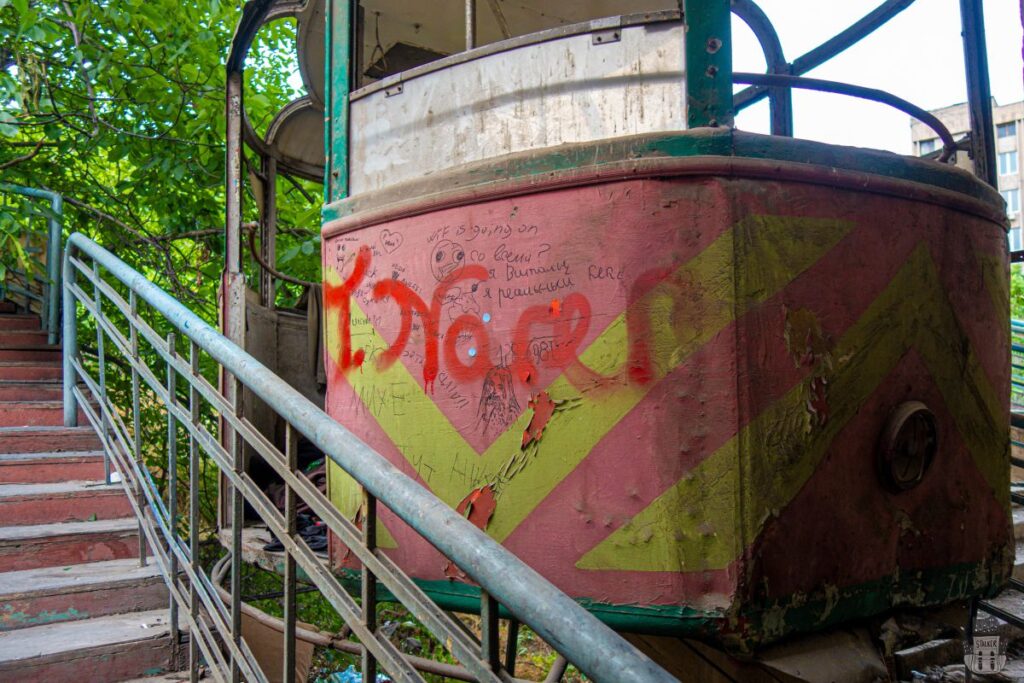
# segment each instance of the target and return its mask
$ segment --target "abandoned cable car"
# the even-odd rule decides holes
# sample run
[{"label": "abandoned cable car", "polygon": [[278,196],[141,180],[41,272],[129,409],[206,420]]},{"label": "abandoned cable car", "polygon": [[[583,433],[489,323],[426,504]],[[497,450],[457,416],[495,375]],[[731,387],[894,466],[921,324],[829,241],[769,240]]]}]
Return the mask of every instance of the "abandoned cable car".
[{"label": "abandoned cable car", "polygon": [[[941,123],[917,107],[880,91],[800,77],[909,5],[891,0],[811,53],[787,63],[771,25],[754,2],[634,0],[415,3],[397,0],[255,1],[246,6],[229,62],[228,268],[222,316],[226,333],[325,406],[332,417],[617,630],[708,639],[736,653],[905,605],[926,606],[995,593],[1011,573],[1014,549],[1008,513],[1009,351],[1006,216],[994,179],[991,115],[979,1],[961,1],[972,133],[956,142]],[[273,190],[261,199],[261,294],[247,294],[241,272],[242,143],[259,153],[269,178],[280,169],[325,181],[322,234],[322,305],[313,324],[273,309]],[[945,148],[932,160],[792,139],[791,88],[809,88],[874,99],[901,109],[934,127]],[[298,17],[299,64],[309,94],[285,108],[262,138],[244,115],[241,63],[259,25],[285,15]],[[402,522],[382,509],[376,544],[446,609],[474,610],[480,590]],[[739,74],[731,69],[730,12],[751,26],[765,50],[769,74]],[[358,522],[361,487],[328,462],[328,494],[340,509]],[[732,127],[734,111],[767,97],[771,103],[772,135],[745,133]],[[304,356],[308,338],[321,336],[326,395],[316,389],[316,356]],[[340,573],[355,570],[344,547],[334,542],[330,558]],[[975,175],[947,163],[959,150],[971,153]]]}]

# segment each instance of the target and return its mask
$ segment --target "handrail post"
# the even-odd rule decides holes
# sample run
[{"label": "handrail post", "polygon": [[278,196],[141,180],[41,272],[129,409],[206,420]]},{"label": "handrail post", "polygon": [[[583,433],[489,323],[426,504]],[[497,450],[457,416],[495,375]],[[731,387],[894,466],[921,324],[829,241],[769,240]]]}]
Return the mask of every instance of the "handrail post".
[{"label": "handrail post", "polygon": [[76,281],[76,274],[70,262],[70,254],[72,248],[69,244],[63,258],[63,280],[62,289],[63,300],[62,311],[63,341],[63,391],[64,427],[78,427],[78,410],[77,401],[74,394],[75,380],[75,372],[73,360],[78,355],[76,316],[76,306],[72,287]]},{"label": "handrail post", "polygon": [[[242,636],[241,632],[242,624],[241,601],[242,546],[244,519],[244,497],[239,484],[232,484],[231,489],[231,613],[231,636],[236,647],[240,647]],[[227,426],[233,472],[238,482],[247,474],[244,459],[244,444],[238,430]],[[234,374],[227,375],[227,382],[232,388],[231,408],[237,418],[243,418],[243,390],[242,383]],[[231,658],[230,683],[238,683],[241,679],[241,668],[237,657],[233,654]]]},{"label": "handrail post", "polygon": [[961,21],[971,132],[971,154],[975,175],[993,187],[997,187],[996,163],[991,96],[982,4],[980,0],[960,0]]},{"label": "handrail post", "polygon": [[[200,423],[200,398],[196,383],[201,376],[199,369],[199,346],[194,340],[190,340],[189,411],[190,415],[189,436],[189,550],[192,570],[197,576],[202,569],[199,558],[200,509],[199,491],[200,483],[200,461],[198,444],[195,435]],[[189,657],[190,683],[198,683],[198,671],[200,654],[198,644],[198,634],[193,634],[189,639]],[[195,582],[190,581],[189,596],[189,609],[192,619],[198,623],[200,616],[198,591]]]},{"label": "handrail post", "polygon": [[[170,542],[174,547],[170,548],[170,582],[176,592],[178,585],[178,557],[175,551],[178,544],[177,506],[178,488],[177,439],[177,426],[173,408],[177,407],[176,392],[176,383],[177,375],[173,363],[176,353],[176,334],[172,332],[167,335],[168,359],[167,365],[168,419],[167,443],[168,463],[168,526],[170,533]],[[176,661],[179,645],[178,604],[172,591],[169,601],[169,615],[171,635],[172,654]]]},{"label": "handrail post", "polygon": [[[283,606],[284,618],[284,648],[282,680],[289,681],[294,679],[296,652],[295,636],[296,632],[296,563],[294,555],[288,550],[285,557]],[[288,535],[294,541],[297,534],[296,512],[297,508],[296,491],[286,481],[285,486],[285,518]],[[298,435],[291,423],[286,423],[285,447],[288,470],[293,474],[298,474],[297,455],[297,441]]]},{"label": "handrail post", "polygon": [[[133,451],[132,456],[140,468],[145,467],[142,453],[141,428],[140,378],[138,369],[141,362],[139,352],[138,329],[139,320],[138,313],[138,299],[134,290],[129,290],[129,335],[131,356],[132,408],[133,439],[132,444]],[[140,518],[139,525],[138,543],[140,566],[145,566],[147,559],[147,547],[143,532],[143,524]],[[141,482],[136,482],[135,495],[141,507],[143,501],[143,494],[141,488]]]},{"label": "handrail post", "polygon": [[[376,578],[364,562],[361,571],[361,582],[362,616],[364,623],[369,631],[376,632],[377,628],[377,593]],[[375,496],[363,487],[363,526],[362,531],[363,543],[370,552],[376,551],[377,509],[377,501]],[[361,661],[362,681],[377,681],[377,661],[367,644],[363,644]]]},{"label": "handrail post", "polygon": [[47,309],[45,313],[48,344],[52,345],[58,343],[58,324],[59,308],[57,298],[61,288],[61,263],[63,216],[63,197],[59,194],[53,194],[51,201],[51,207],[52,215],[48,217],[48,233],[47,256],[48,284]]},{"label": "handrail post", "polygon": [[[96,334],[99,386],[101,397],[105,398],[107,394],[106,387],[106,370],[104,334],[101,320],[102,316],[102,299],[99,283],[101,275],[99,263],[93,260],[94,294],[94,303],[96,314]],[[111,464],[110,453],[104,448],[104,481],[108,486],[111,482]],[[101,430],[101,440],[105,443],[110,437],[110,427],[105,412],[100,416]],[[144,542],[140,533],[140,543]]]}]

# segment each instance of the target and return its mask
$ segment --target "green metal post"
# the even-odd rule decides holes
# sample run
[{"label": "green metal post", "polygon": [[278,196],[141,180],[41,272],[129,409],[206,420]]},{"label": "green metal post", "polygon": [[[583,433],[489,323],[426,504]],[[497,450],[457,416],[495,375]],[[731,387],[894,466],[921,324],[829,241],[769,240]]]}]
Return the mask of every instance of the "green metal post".
[{"label": "green metal post", "polygon": [[686,79],[687,103],[686,101],[688,128],[703,127],[733,126],[731,12],[729,0],[684,0]]},{"label": "green metal post", "polygon": [[349,139],[348,135],[351,50],[351,23],[352,19],[351,0],[328,0],[325,54],[325,78],[327,107],[325,131],[326,172],[325,185],[325,202],[329,203],[345,198],[349,191],[348,157]]}]

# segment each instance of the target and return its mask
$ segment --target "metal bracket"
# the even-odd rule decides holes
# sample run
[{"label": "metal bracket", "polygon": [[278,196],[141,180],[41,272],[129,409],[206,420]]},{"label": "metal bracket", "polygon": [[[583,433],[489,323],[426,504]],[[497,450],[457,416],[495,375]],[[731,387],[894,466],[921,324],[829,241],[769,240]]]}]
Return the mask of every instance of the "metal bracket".
[{"label": "metal bracket", "polygon": [[592,33],[592,45],[598,45],[617,42],[621,40],[621,29],[612,29],[609,30]]},{"label": "metal bracket", "polygon": [[388,98],[402,94],[404,91],[404,84],[400,82],[384,90],[385,98]]}]

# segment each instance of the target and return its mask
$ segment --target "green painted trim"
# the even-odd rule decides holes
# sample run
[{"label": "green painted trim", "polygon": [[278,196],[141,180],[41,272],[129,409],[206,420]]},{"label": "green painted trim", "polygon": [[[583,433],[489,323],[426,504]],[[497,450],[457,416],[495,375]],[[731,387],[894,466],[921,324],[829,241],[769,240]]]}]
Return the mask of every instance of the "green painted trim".
[{"label": "green painted trim", "polygon": [[858,172],[913,182],[958,193],[983,202],[1001,211],[1001,199],[997,192],[963,170],[929,161],[882,151],[839,146],[798,139],[741,132],[730,129],[701,128],[677,133],[650,134],[568,145],[509,155],[472,164],[441,174],[330,203],[323,208],[324,224],[397,200],[405,200],[442,191],[450,191],[549,176],[553,173],[577,171],[596,174],[605,166],[626,161],[672,158],[717,157],[782,161],[820,167],[825,181],[829,172],[836,170]]},{"label": "green painted trim", "polygon": [[729,0],[684,0],[685,41],[685,72],[687,124],[690,128],[709,126],[731,126],[734,119],[732,71],[731,8]]},{"label": "green painted trim", "polygon": [[325,81],[328,112],[325,124],[325,146],[326,158],[325,201],[332,202],[342,200],[348,195],[349,185],[348,155],[349,145],[349,108],[351,45],[351,0],[328,0],[326,15],[325,46]]},{"label": "green painted trim", "polygon": [[[610,627],[619,631],[639,632],[658,635],[711,635],[726,616],[722,613],[702,611],[683,606],[661,606],[617,605],[581,598],[576,601]],[[479,587],[455,581],[437,580],[431,581],[414,579],[415,583],[443,610],[464,613],[479,614],[481,602]],[[346,590],[357,598],[360,594],[361,582],[359,570],[341,569],[334,572]],[[378,582],[378,599],[387,602],[396,602],[394,595]],[[508,618],[512,615],[501,605],[499,613],[500,618]]]},{"label": "green painted trim", "polygon": [[[966,563],[912,572],[906,572],[845,588],[829,588],[812,595],[798,594],[778,600],[747,604],[737,612],[703,611],[680,605],[618,605],[582,598],[575,600],[616,631],[682,637],[698,637],[718,642],[733,652],[749,652],[789,635],[817,632],[851,621],[872,617],[902,606],[922,607],[939,606],[974,596],[991,597],[999,592],[1007,579],[1010,565],[1001,554],[1002,547],[992,559],[979,563]],[[444,610],[478,614],[480,605],[480,589],[476,586],[450,581],[414,581]],[[336,571],[346,589],[354,595],[359,596],[360,574],[355,570]],[[377,589],[381,600],[394,601],[394,596],[382,586]],[[508,618],[509,614],[502,608],[501,617]]]},{"label": "green painted trim", "polygon": [[749,652],[761,645],[773,642],[785,636],[821,631],[849,621],[880,615],[896,607],[935,607],[974,597],[989,598],[999,593],[1008,579],[1012,565],[1012,548],[1004,546],[997,549],[989,559],[978,563],[964,563],[910,572],[897,572],[893,575],[847,588],[832,587],[810,595],[796,594],[783,599],[746,604],[722,631],[720,640],[730,651]]},{"label": "green painted trim", "polygon": [[[1008,579],[1012,566],[1012,546],[1002,546],[983,562],[959,564],[911,572],[897,572],[889,576],[845,588],[828,587],[811,594],[796,594],[773,600],[751,600],[735,611],[698,610],[684,605],[656,605],[612,604],[587,598],[575,598],[577,602],[616,631],[679,637],[696,637],[715,642],[736,653],[747,653],[787,636],[817,632],[848,622],[873,617],[899,607],[936,607],[975,596],[986,598],[999,594]],[[454,581],[413,579],[442,610],[478,614],[480,607],[480,587]],[[334,569],[335,574],[347,592],[358,598],[361,593],[360,571],[351,569]],[[268,570],[283,574],[283,561],[274,561],[268,556],[260,556],[256,563]],[[378,582],[378,599],[385,602],[398,602],[391,592]],[[500,617],[507,618],[511,615],[502,607]]]}]

